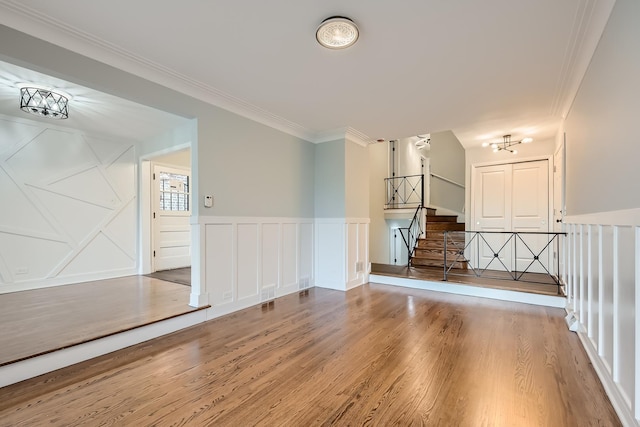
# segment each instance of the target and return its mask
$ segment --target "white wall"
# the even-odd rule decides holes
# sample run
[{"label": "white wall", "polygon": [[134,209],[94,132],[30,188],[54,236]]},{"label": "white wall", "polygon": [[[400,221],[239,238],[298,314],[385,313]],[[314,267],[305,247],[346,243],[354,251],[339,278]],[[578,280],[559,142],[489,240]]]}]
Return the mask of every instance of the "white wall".
[{"label": "white wall", "polygon": [[201,226],[205,229],[203,247],[206,269],[206,288],[209,294],[214,315],[224,314],[244,308],[290,293],[313,286],[314,282],[313,262],[314,246],[314,225],[311,219],[291,218],[255,217],[237,218],[207,217]]},{"label": "white wall", "polygon": [[640,136],[636,130],[640,113],[640,99],[637,88],[640,81],[640,26],[638,22],[640,15],[640,3],[632,0],[619,0],[616,4],[565,123],[567,166],[567,215],[575,215],[640,207],[640,169],[637,162],[640,157]]},{"label": "white wall", "polygon": [[[458,139],[450,130],[431,134],[431,147],[429,151],[431,173],[438,176],[429,178],[429,206],[438,209],[442,212],[446,211],[450,213],[462,214],[465,210],[465,189],[461,187],[465,181],[465,151]],[[444,180],[438,177],[446,178]]]},{"label": "white wall", "polygon": [[370,191],[369,206],[370,230],[370,243],[369,247],[370,255],[370,259],[372,263],[388,263],[389,259],[389,234],[387,225],[384,214],[384,206],[386,202],[386,195],[384,178],[387,178],[388,164],[388,143],[370,144],[368,148],[369,162],[369,187]]},{"label": "white wall", "polygon": [[395,144],[396,150],[395,154],[396,170],[396,176],[408,176],[421,174],[421,157],[424,150],[420,150],[416,147],[414,142],[417,138],[400,138]]},{"label": "white wall", "polygon": [[617,0],[614,8],[564,125],[566,136],[566,194],[567,268],[566,276],[569,295],[569,310],[577,319],[574,325],[611,401],[625,426],[640,425],[640,318],[638,311],[640,300],[640,176],[638,165],[640,154],[637,132],[637,123],[640,116],[640,98],[636,89],[640,84],[640,2],[633,0]]},{"label": "white wall", "polygon": [[185,169],[190,169],[191,165],[191,149],[184,149],[174,152],[154,157],[153,160],[155,163],[159,163]]},{"label": "white wall", "polygon": [[347,138],[317,145],[315,162],[316,186],[315,200],[316,208],[315,233],[315,256],[316,286],[342,290],[347,290],[367,282],[369,269],[369,176],[368,147],[361,146]]},{"label": "white wall", "polygon": [[[470,207],[472,187],[471,178],[473,165],[509,163],[517,162],[526,159],[535,159],[546,158],[554,155],[556,141],[552,139],[550,140],[535,141],[531,143],[518,145],[518,153],[514,155],[508,152],[502,151],[495,153],[488,147],[474,147],[466,150],[465,167],[467,172],[465,179],[465,206]],[[474,230],[470,223],[470,215],[471,209],[467,208],[465,212],[465,218],[467,225],[467,229]]]},{"label": "white wall", "polygon": [[0,214],[0,293],[110,277],[135,274],[137,263],[137,209],[136,150],[133,142],[86,134],[69,128],[3,115],[0,119],[0,198],[4,201]]}]

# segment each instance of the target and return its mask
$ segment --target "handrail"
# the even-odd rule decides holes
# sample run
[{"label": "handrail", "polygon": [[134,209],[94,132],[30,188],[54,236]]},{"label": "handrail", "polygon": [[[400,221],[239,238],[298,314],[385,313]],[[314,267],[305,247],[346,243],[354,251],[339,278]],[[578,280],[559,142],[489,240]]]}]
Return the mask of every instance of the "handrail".
[{"label": "handrail", "polygon": [[387,195],[386,198],[385,209],[396,208],[411,208],[420,206],[424,206],[424,175],[413,175],[385,178],[385,183]]},{"label": "handrail", "polygon": [[[533,232],[491,231],[444,231],[444,281],[448,280],[449,275],[458,273],[451,271],[455,266],[464,262],[476,277],[489,277],[484,274],[488,271],[502,271],[505,276],[491,276],[492,279],[505,279],[517,281],[522,280],[526,273],[534,273],[531,269],[534,265],[551,278],[553,282],[558,288],[558,294],[561,294],[561,288],[562,284],[559,277],[560,236],[566,236],[567,232]],[[484,235],[500,235],[509,236],[502,242],[489,242]],[[542,241],[528,242],[522,237],[527,235],[538,236],[536,237],[547,236],[546,243]],[[556,255],[555,260],[555,275],[552,271],[551,249],[555,243]],[[485,257],[486,265],[480,265],[481,253],[489,254]],[[453,261],[447,258],[447,251],[456,252]],[[523,269],[518,270],[518,261],[528,263]],[[464,235],[464,241],[451,237],[456,235]],[[518,256],[518,246],[524,251],[524,256]],[[543,282],[528,280],[528,282],[549,284],[547,282]],[[498,270],[489,268],[494,262]],[[545,256],[549,262],[547,266],[543,261]]]},{"label": "handrail", "polygon": [[[423,234],[422,224],[421,222],[422,210],[425,208],[421,205],[417,207],[413,217],[408,227],[402,227],[398,228],[406,248],[408,256],[407,259],[407,266],[411,266],[411,260],[417,246],[419,237]],[[406,231],[406,237],[404,236]]]},{"label": "handrail", "polygon": [[430,177],[434,177],[449,183],[464,189],[465,187],[465,185],[459,183],[447,178],[440,175],[434,174],[435,173],[430,173]]}]

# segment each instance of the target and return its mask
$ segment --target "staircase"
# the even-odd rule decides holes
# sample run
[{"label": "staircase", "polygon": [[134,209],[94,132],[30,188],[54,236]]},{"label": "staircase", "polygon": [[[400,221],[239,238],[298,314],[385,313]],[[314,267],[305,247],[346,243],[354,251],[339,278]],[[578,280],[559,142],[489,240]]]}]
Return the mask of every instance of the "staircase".
[{"label": "staircase", "polygon": [[[457,216],[453,215],[436,215],[436,210],[431,208],[426,208],[427,212],[426,219],[426,238],[418,240],[418,243],[411,261],[412,267],[444,267],[444,231],[465,231],[465,223],[457,223]],[[450,233],[448,237],[447,246],[447,265],[451,267],[451,262],[456,259],[459,249],[464,247],[465,241],[464,233]],[[462,269],[467,270],[467,261],[454,262],[453,268]]]}]

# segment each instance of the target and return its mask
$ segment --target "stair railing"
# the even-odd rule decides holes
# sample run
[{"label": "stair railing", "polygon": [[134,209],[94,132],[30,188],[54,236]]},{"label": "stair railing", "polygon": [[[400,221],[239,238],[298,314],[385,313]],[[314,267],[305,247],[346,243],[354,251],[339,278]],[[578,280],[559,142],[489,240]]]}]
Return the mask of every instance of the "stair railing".
[{"label": "stair railing", "polygon": [[407,259],[407,266],[411,266],[411,260],[418,244],[418,240],[424,233],[422,221],[424,207],[421,205],[417,207],[413,217],[408,227],[400,227],[399,230],[408,254]]},{"label": "stair railing", "polygon": [[[558,294],[560,294],[562,285],[559,274],[560,239],[568,233],[562,232],[457,231],[444,231],[444,281],[448,280],[449,275],[458,275],[463,274],[454,270],[455,265],[465,263],[474,276],[495,279],[502,279],[535,283],[549,284],[549,280],[558,287]],[[447,257],[447,250],[455,253],[454,257]],[[540,277],[546,277],[547,281],[540,281]]]},{"label": "stair railing", "polygon": [[385,178],[386,198],[385,209],[411,208],[424,206],[424,175],[414,175]]}]

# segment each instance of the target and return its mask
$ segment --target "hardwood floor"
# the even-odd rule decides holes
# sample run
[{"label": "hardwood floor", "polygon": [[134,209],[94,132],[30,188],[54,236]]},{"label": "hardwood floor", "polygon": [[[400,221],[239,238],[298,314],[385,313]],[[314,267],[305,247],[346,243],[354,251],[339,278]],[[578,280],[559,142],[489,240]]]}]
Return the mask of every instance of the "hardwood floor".
[{"label": "hardwood floor", "polygon": [[[457,283],[497,289],[512,290],[532,293],[544,295],[558,295],[558,287],[547,274],[525,273],[520,281],[510,280],[508,273],[497,271],[488,273],[495,277],[476,277],[471,270],[466,271],[460,270],[451,270],[448,283]],[[440,282],[443,281],[443,267],[408,267],[405,265],[393,265],[372,263],[372,269],[371,274],[375,274],[432,281]],[[565,295],[560,288],[560,295]]]},{"label": "hardwood floor", "polygon": [[0,295],[0,366],[134,328],[197,310],[188,305],[190,291],[189,287],[142,276],[130,276],[120,278],[4,294]]},{"label": "hardwood floor", "polygon": [[174,269],[157,271],[153,273],[146,275],[146,277],[150,277],[162,280],[189,286],[191,285],[191,267],[186,267],[182,268],[178,268]]},{"label": "hardwood floor", "polygon": [[566,329],[563,310],[536,306],[372,284],[345,292],[314,288],[305,295],[294,294],[278,299],[272,306],[254,307],[182,331],[8,387],[0,389],[0,426],[76,425],[205,425],[228,426],[393,425],[478,426],[618,426],[619,422],[575,334]]}]

